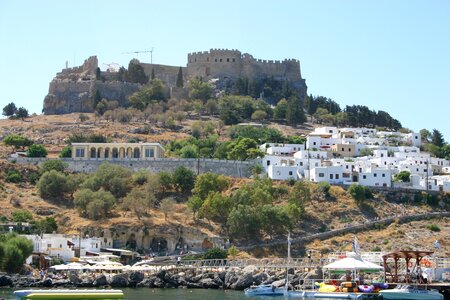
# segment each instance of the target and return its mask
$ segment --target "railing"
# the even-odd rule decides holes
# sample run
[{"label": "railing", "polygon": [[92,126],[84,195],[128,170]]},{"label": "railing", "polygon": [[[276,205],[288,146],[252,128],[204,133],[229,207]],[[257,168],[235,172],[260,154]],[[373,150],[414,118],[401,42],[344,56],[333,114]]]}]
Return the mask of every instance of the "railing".
[{"label": "railing", "polygon": [[[282,269],[291,268],[298,269],[311,268],[316,267],[321,264],[321,261],[319,260],[300,258],[292,258],[288,260],[287,258],[265,258],[263,259],[220,259],[198,260],[182,260],[181,264],[176,267],[183,268],[210,269],[221,268],[244,268],[251,265],[257,268],[262,269]],[[172,262],[168,262],[169,264],[174,263]]]}]

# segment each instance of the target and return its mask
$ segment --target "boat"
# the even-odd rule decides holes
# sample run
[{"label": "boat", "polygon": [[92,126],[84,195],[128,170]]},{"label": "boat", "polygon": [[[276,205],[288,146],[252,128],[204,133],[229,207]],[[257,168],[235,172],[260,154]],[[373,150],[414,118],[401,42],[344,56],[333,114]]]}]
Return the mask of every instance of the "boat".
[{"label": "boat", "polygon": [[384,297],[382,298],[387,300],[394,299],[408,299],[413,300],[417,299],[424,300],[444,300],[444,295],[435,290],[419,289],[410,285],[400,285],[393,289],[380,290],[382,291],[378,292]]},{"label": "boat", "polygon": [[257,285],[251,286],[248,288],[244,290],[245,295],[248,296],[280,296],[284,295],[284,293],[285,289],[283,288],[277,287],[273,285],[269,284],[264,284],[266,285]]},{"label": "boat", "polygon": [[123,299],[124,296],[122,290],[113,290],[107,289],[101,290],[89,289],[91,290],[85,289],[81,290],[75,289],[72,290],[68,289],[51,289],[47,290],[39,289],[30,289],[28,290],[20,290],[14,291],[14,297],[21,299]]}]

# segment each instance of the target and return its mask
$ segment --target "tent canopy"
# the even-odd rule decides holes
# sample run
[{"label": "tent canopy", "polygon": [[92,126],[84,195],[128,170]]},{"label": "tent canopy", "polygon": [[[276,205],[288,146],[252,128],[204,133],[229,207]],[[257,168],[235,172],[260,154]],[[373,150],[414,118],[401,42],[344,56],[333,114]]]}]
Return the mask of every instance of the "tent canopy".
[{"label": "tent canopy", "polygon": [[373,263],[366,261],[362,260],[361,258],[355,257],[347,257],[345,258],[344,258],[324,266],[323,267],[324,269],[335,270],[339,271],[354,270],[370,272],[377,272],[383,270],[383,267]]}]

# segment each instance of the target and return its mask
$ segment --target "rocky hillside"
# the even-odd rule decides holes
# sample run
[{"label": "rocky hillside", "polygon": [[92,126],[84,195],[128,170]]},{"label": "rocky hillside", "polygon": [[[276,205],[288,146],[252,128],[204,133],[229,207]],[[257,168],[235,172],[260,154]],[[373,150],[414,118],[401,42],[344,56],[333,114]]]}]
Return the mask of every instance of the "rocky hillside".
[{"label": "rocky hillside", "polygon": [[[126,243],[132,235],[144,245],[150,245],[155,238],[163,238],[171,245],[175,245],[179,237],[200,244],[217,244],[223,241],[223,232],[218,224],[208,221],[194,221],[182,199],[167,219],[159,209],[151,209],[148,217],[138,219],[133,215],[114,210],[111,217],[105,220],[91,220],[80,217],[76,209],[67,204],[46,201],[41,198],[35,185],[28,183],[12,183],[4,181],[9,170],[16,170],[25,177],[38,171],[36,166],[26,166],[12,163],[5,160],[12,150],[0,143],[0,207],[0,218],[11,219],[12,212],[18,209],[30,211],[35,221],[47,216],[52,216],[57,220],[59,232],[78,233],[81,227],[86,234],[109,234]],[[57,157],[69,134],[76,132],[91,133],[99,133],[109,136],[115,141],[126,141],[130,139],[152,142],[160,142],[164,144],[168,141],[186,138],[190,133],[190,120],[183,121],[179,130],[173,131],[157,126],[151,126],[151,131],[144,134],[139,133],[144,125],[140,123],[123,124],[96,120],[94,115],[89,115],[90,120],[80,123],[78,114],[58,116],[37,116],[28,119],[24,122],[19,120],[0,120],[0,137],[12,134],[21,134],[45,146],[50,152],[49,157]],[[330,196],[316,198],[306,204],[306,216],[293,231],[293,237],[299,237],[335,229],[393,216],[410,215],[439,210],[426,204],[404,201],[404,195],[387,195],[376,193],[373,199],[361,205],[357,204],[343,188],[331,187]],[[450,246],[445,242],[450,234],[450,223],[448,218],[439,218],[405,223],[396,222],[365,231],[356,233],[364,251],[387,251],[399,248],[418,249],[432,249],[433,240],[440,240],[443,247],[440,251],[442,256],[450,256]],[[311,249],[321,251],[343,251],[350,250],[353,233],[315,241],[295,244],[295,255],[301,255]],[[251,253],[258,256],[285,255],[284,246],[268,248],[257,248]],[[303,134],[310,128],[306,127],[297,129],[275,125],[270,126],[276,126],[285,134]],[[229,193],[246,180],[233,180]],[[237,241],[241,246],[255,241]],[[283,239],[280,236],[273,239]]]}]

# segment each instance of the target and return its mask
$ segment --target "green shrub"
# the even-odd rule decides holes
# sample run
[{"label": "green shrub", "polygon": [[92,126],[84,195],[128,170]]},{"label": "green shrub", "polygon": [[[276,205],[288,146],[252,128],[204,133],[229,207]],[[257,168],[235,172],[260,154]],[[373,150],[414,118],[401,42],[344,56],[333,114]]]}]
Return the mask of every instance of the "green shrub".
[{"label": "green shrub", "polygon": [[12,213],[12,218],[13,222],[28,222],[32,221],[33,217],[33,216],[31,213],[31,212],[24,210],[17,210]]},{"label": "green shrub", "polygon": [[9,172],[8,170],[5,181],[8,182],[13,183],[17,183],[22,182],[23,179],[21,174],[15,170],[10,170]]},{"label": "green shrub", "polygon": [[226,259],[228,254],[226,250],[222,250],[217,248],[212,248],[214,249],[210,249],[203,255],[203,259]]},{"label": "green shrub", "polygon": [[426,226],[430,231],[437,232],[441,231],[440,227],[438,225],[434,224],[430,224]]}]

